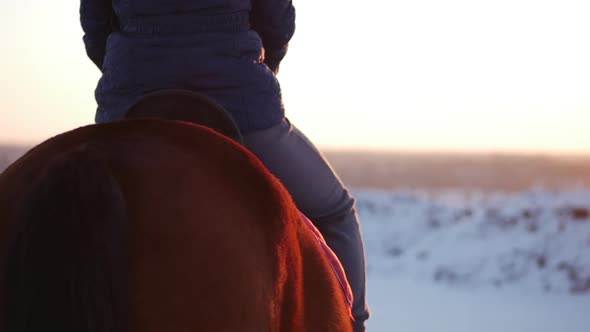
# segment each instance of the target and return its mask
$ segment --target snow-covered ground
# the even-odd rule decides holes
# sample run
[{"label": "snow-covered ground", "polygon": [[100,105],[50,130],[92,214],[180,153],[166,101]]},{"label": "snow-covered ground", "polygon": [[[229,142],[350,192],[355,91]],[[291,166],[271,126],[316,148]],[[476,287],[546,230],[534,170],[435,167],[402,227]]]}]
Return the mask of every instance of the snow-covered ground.
[{"label": "snow-covered ground", "polygon": [[[435,193],[427,191],[404,190],[394,191],[355,190],[365,240],[368,268],[368,297],[373,316],[368,323],[368,332],[590,332],[590,189],[582,181],[581,188],[556,191],[537,189],[519,193],[489,192],[494,183],[470,181],[471,187],[487,188],[486,192],[469,192],[459,189]],[[375,167],[381,165],[387,172],[377,175],[375,181],[385,181],[392,170],[406,169],[398,164],[409,160],[395,156],[390,166],[376,162],[351,171],[367,183],[364,174],[375,174]],[[0,171],[25,151],[22,147],[0,150]],[[518,174],[513,172],[510,176],[498,171],[498,188],[507,188],[505,181],[518,180]],[[440,174],[428,171],[413,176],[408,183],[415,183],[424,176],[440,181]],[[483,165],[477,164],[467,170],[480,174]],[[336,166],[357,165],[357,157],[352,164],[346,159]],[[410,173],[393,174],[396,183]],[[559,173],[569,174],[572,169],[586,170],[577,166]],[[545,180],[542,171],[535,179]],[[443,169],[457,169],[454,164]],[[537,159],[532,165],[540,164]],[[451,179],[451,183],[461,184]]]},{"label": "snow-covered ground", "polygon": [[392,192],[357,190],[358,208],[362,220],[368,264],[368,297],[373,316],[368,324],[371,332],[410,331],[435,331],[576,332],[590,332],[590,190],[548,191],[539,189],[521,193],[477,193],[452,190],[436,194],[408,191]]}]

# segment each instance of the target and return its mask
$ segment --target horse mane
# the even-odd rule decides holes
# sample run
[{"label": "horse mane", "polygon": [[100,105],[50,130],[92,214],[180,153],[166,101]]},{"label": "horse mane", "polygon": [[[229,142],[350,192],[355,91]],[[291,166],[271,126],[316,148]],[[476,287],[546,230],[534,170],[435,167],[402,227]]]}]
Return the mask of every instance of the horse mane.
[{"label": "horse mane", "polygon": [[35,332],[45,330],[67,332],[121,332],[126,330],[124,307],[124,276],[120,275],[124,257],[121,257],[126,217],[125,202],[105,160],[100,154],[99,149],[91,144],[85,144],[55,158],[46,168],[44,174],[27,195],[18,216],[17,229],[9,249],[4,278],[5,288],[6,332]]}]

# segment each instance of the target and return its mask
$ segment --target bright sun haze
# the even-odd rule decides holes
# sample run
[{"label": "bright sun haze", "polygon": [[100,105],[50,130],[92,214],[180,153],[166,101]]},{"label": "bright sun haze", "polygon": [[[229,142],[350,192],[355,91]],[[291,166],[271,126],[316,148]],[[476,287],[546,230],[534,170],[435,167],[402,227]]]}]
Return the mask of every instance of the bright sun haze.
[{"label": "bright sun haze", "polygon": [[[590,29],[590,2],[586,0],[517,0],[479,1],[457,0],[441,1],[429,0],[405,1],[293,0],[297,11],[297,29],[279,75],[288,117],[321,147],[375,149],[568,152],[581,153],[590,151],[590,60],[590,45],[587,34]],[[85,55],[76,1],[60,1],[54,2],[23,0],[16,2],[4,2],[0,5],[2,26],[3,54],[1,60],[0,143],[37,143],[48,137],[81,125],[92,123],[96,106],[93,95],[100,73]]]}]

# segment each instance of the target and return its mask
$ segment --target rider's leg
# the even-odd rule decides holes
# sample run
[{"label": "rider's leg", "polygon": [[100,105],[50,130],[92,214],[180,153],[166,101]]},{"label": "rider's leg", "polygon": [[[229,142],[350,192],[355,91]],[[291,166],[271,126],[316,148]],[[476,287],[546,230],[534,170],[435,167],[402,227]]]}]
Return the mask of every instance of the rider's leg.
[{"label": "rider's leg", "polygon": [[281,124],[265,130],[255,132],[244,136],[245,145],[260,159],[271,172],[281,180],[294,199],[299,209],[311,219],[322,234],[343,265],[354,295],[353,314],[356,321],[355,328],[356,332],[364,331],[364,322],[369,316],[368,308],[365,297],[365,260],[360,228],[353,198],[343,185],[322,155],[302,133],[285,119]]}]

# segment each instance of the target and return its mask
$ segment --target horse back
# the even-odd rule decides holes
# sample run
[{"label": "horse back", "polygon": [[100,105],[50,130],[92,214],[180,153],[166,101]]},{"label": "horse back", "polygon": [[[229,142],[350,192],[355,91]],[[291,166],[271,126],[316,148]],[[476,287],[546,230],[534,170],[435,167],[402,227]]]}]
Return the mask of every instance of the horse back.
[{"label": "horse back", "polygon": [[128,287],[129,330],[145,332],[166,330],[265,331],[350,331],[350,322],[343,297],[316,240],[300,221],[300,216],[292,200],[279,181],[272,176],[253,155],[237,144],[203,127],[169,121],[151,120],[137,120],[84,127],[55,137],[33,149],[0,175],[0,257],[4,257],[21,201],[49,164],[59,155],[88,144],[99,150],[117,182],[123,195],[128,218],[126,234],[127,246],[125,275]]}]

